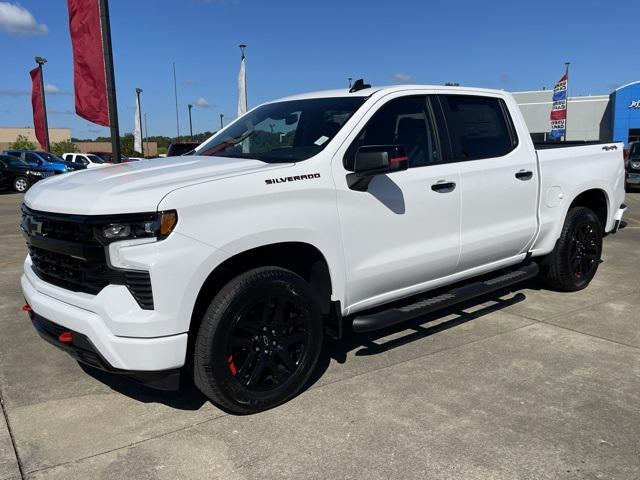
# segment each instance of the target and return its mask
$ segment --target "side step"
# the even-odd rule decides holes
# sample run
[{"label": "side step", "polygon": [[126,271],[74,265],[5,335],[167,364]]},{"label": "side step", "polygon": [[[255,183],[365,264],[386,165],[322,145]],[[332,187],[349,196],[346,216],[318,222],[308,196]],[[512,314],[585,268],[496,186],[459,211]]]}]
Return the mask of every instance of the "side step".
[{"label": "side step", "polygon": [[530,263],[502,275],[485,280],[473,282],[430,297],[419,297],[412,303],[396,306],[374,313],[366,313],[353,319],[353,330],[358,333],[374,331],[412,319],[497,290],[523,281],[535,277],[540,270],[536,263]]}]

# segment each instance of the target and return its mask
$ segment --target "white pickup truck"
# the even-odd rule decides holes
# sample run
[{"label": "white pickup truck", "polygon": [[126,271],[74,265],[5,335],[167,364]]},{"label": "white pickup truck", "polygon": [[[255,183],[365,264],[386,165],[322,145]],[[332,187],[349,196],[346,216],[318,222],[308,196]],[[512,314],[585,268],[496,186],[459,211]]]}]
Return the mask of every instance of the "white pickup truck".
[{"label": "white pickup truck", "polygon": [[243,414],[260,411],[287,401],[303,388],[316,364],[325,334],[340,336],[345,325],[358,333],[383,328],[541,274],[552,288],[571,292],[588,286],[600,263],[603,235],[616,232],[622,222],[625,178],[622,144],[609,143],[536,149],[513,97],[507,92],[463,87],[423,86],[369,87],[359,80],[351,90],[334,90],[289,97],[258,106],[207,140],[190,155],[110,166],[53,177],[35,185],[24,197],[22,226],[29,249],[21,281],[28,313],[41,336],[82,362],[109,371],[129,375],[158,388],[177,388],[179,375],[189,372],[202,392],[225,410]]}]

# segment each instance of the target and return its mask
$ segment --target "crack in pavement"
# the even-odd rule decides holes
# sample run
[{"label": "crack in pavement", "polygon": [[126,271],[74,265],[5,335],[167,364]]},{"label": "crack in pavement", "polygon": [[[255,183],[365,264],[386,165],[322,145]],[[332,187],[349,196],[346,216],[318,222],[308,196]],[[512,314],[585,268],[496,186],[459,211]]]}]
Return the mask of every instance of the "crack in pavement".
[{"label": "crack in pavement", "polygon": [[9,419],[1,389],[0,390],[0,406],[2,410],[3,416],[11,442],[13,450],[14,455],[16,459],[16,462],[21,479],[25,479],[23,466],[19,455],[18,450],[14,436]]}]

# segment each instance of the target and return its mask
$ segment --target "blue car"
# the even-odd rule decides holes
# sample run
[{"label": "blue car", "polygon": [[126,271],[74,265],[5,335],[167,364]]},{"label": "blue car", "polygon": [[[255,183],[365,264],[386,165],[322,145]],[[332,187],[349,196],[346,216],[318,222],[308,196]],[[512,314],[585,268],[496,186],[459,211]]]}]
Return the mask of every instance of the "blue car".
[{"label": "blue car", "polygon": [[41,151],[19,150],[5,150],[3,154],[19,158],[28,164],[34,166],[53,172],[57,174],[77,170],[77,166],[65,161],[50,153]]}]

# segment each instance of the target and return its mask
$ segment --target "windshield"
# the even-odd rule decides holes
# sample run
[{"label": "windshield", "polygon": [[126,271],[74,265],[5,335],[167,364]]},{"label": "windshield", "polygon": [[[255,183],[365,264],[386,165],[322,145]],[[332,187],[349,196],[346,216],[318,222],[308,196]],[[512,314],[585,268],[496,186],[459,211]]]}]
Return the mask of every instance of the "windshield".
[{"label": "windshield", "polygon": [[57,156],[47,152],[38,152],[38,156],[39,155],[46,160],[50,162],[53,162],[60,163],[65,161],[61,158]]},{"label": "windshield", "polygon": [[196,149],[193,154],[198,155],[256,159],[268,163],[290,162],[305,160],[319,153],[338,132],[344,124],[367,98],[361,97],[337,97],[284,101],[264,105],[241,117],[224,130]]},{"label": "windshield", "polygon": [[90,154],[86,154],[85,157],[89,159],[92,163],[101,164],[105,163],[104,162],[101,158],[96,155]]},{"label": "windshield", "polygon": [[633,158],[640,157],[640,142],[639,142],[631,144],[629,152],[629,158]]}]

